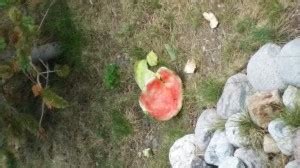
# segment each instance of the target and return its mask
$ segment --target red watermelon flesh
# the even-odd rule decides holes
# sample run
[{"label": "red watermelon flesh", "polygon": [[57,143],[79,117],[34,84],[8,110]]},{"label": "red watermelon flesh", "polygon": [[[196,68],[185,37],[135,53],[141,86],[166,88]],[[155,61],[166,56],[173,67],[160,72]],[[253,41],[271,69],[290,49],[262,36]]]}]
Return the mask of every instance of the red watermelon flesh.
[{"label": "red watermelon flesh", "polygon": [[181,108],[182,104],[182,83],[180,78],[172,71],[162,66],[157,72],[159,78],[155,78],[150,81],[146,84],[146,88],[141,94],[139,100],[140,105],[143,109],[145,111],[150,115],[156,119],[162,121],[168,120],[177,115]]}]

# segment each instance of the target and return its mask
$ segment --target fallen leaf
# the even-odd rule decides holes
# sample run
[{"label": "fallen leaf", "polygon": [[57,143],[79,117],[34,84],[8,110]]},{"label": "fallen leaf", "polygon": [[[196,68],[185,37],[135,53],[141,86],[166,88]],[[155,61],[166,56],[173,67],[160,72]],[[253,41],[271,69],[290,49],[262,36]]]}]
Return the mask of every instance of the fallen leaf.
[{"label": "fallen leaf", "polygon": [[190,74],[194,73],[194,72],[196,68],[196,64],[194,59],[189,59],[186,64],[184,70],[184,72]]},{"label": "fallen leaf", "polygon": [[41,95],[43,89],[41,85],[42,84],[36,84],[32,86],[32,91],[35,97],[39,96],[40,95]]},{"label": "fallen leaf", "polygon": [[156,66],[158,61],[158,58],[156,54],[152,51],[147,55],[147,58],[146,58],[149,65],[152,66]]},{"label": "fallen leaf", "polygon": [[176,49],[172,47],[168,44],[165,44],[165,49],[166,49],[168,53],[171,58],[172,61],[176,60],[177,55],[176,50]]},{"label": "fallen leaf", "polygon": [[219,23],[218,22],[217,18],[216,17],[212,12],[207,12],[209,13],[205,12],[204,11],[203,16],[206,20],[210,22],[210,27],[213,29],[217,27]]}]

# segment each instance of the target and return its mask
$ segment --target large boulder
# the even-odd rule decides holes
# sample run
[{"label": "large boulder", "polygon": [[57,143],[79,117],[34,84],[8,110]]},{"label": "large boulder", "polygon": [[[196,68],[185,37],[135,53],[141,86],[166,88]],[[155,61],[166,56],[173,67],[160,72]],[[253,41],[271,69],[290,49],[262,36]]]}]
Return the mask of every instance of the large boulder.
[{"label": "large boulder", "polygon": [[248,81],[246,75],[241,73],[239,73],[235,75],[230,77],[227,81],[224,87],[224,89],[220,99],[217,104],[217,112],[222,118],[226,119],[232,115],[238,113],[243,112],[245,108],[245,105],[246,97],[252,93],[252,87]]},{"label": "large boulder", "polygon": [[240,148],[235,151],[234,156],[235,157],[239,158],[245,164],[247,168],[267,168],[267,160],[268,158],[266,154],[265,153],[256,151],[252,149],[242,148]]},{"label": "large boulder", "polygon": [[277,67],[280,78],[287,84],[292,85],[299,87],[300,87],[300,65],[299,67],[300,61],[300,38],[297,38],[284,45],[280,52],[279,56],[276,59]]},{"label": "large boulder", "polygon": [[172,167],[173,168],[190,168],[192,164],[193,159],[196,157],[196,151],[195,138],[194,134],[188,134],[177,140],[175,142],[170,149],[169,154],[169,160]]},{"label": "large boulder", "polygon": [[265,153],[279,153],[280,151],[275,141],[270,135],[271,134],[266,134],[264,137],[263,144],[263,148]]},{"label": "large boulder", "polygon": [[288,156],[292,155],[293,151],[293,141],[294,133],[293,128],[287,125],[280,119],[276,119],[272,121],[271,121],[268,127],[268,130],[270,134],[275,141],[278,147],[282,153]]},{"label": "large boulder", "polygon": [[212,130],[213,126],[220,120],[220,118],[217,114],[215,109],[208,109],[203,111],[197,121],[196,127],[195,130],[195,137],[196,143],[199,148],[200,152],[204,152],[209,143],[214,132]]},{"label": "large boulder", "polygon": [[213,136],[205,152],[204,158],[207,163],[210,164],[218,166],[221,162],[223,160],[228,157],[233,155],[234,151],[234,147],[230,144],[226,137],[225,132],[217,131],[216,131]]},{"label": "large boulder", "polygon": [[247,104],[249,113],[251,118],[255,124],[263,128],[267,128],[268,125],[271,120],[281,112],[282,103],[281,100],[279,93],[276,89],[275,91],[269,92],[258,92],[255,94],[247,98]]},{"label": "large boulder", "polygon": [[219,168],[246,168],[244,164],[239,158],[235,157],[231,157],[233,156],[229,157],[228,157],[220,163]]},{"label": "large boulder", "polygon": [[295,160],[290,162],[284,167],[287,168],[299,168],[300,166],[300,160]]},{"label": "large boulder", "polygon": [[229,117],[225,125],[225,130],[228,141],[236,147],[243,147],[249,145],[249,139],[240,135],[239,125],[239,121],[244,117],[245,113],[238,113]]},{"label": "large boulder", "polygon": [[247,66],[247,76],[249,81],[256,90],[263,91],[277,90],[277,89],[281,90],[285,88],[286,86],[279,76],[277,70],[275,59],[278,55],[280,52],[281,47],[277,45],[272,43],[267,43],[258,50],[251,58]]},{"label": "large boulder", "polygon": [[282,97],[284,105],[288,108],[290,109],[294,109],[298,106],[300,106],[300,90],[295,87],[290,85],[285,91]]},{"label": "large boulder", "polygon": [[296,133],[293,140],[294,146],[294,156],[296,160],[300,160],[300,130],[299,128],[296,132]]}]

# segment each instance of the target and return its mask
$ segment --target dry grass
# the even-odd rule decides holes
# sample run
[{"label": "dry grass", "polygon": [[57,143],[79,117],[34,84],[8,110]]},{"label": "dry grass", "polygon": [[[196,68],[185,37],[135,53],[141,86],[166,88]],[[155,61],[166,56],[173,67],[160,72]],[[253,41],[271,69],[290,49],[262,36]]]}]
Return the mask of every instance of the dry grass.
[{"label": "dry grass", "polygon": [[[176,139],[188,133],[193,131],[198,113],[205,105],[213,106],[219,96],[221,86],[220,82],[208,82],[211,76],[222,81],[244,66],[250,56],[261,44],[271,40],[281,43],[298,35],[294,11],[296,7],[292,2],[288,2],[281,6],[274,0],[267,1],[272,5],[264,5],[261,0],[253,1],[213,1],[151,0],[124,0],[118,1],[103,0],[95,1],[93,6],[87,1],[68,1],[74,15],[74,20],[81,22],[88,44],[83,50],[84,69],[82,73],[70,77],[70,84],[64,93],[69,96],[69,101],[74,103],[72,107],[57,114],[51,114],[49,125],[54,125],[49,134],[52,140],[47,147],[42,147],[41,157],[33,158],[41,164],[42,156],[46,160],[50,157],[47,151],[51,150],[51,161],[50,166],[59,167],[79,166],[84,167],[169,167],[168,158],[169,149]],[[184,101],[183,108],[177,117],[167,122],[160,123],[144,115],[138,104],[138,96],[140,91],[134,81],[133,74],[133,64],[137,60],[145,57],[147,52],[155,50],[159,57],[160,65],[164,65],[177,72],[184,81]],[[105,73],[105,66],[112,63],[118,65],[120,74],[120,87],[111,90],[106,88],[102,79]],[[211,30],[206,20],[202,16],[202,12],[213,11],[221,22],[217,30]],[[197,72],[191,76],[183,73],[184,65],[189,58],[193,58],[197,65]],[[172,62],[165,48],[166,43],[177,49],[177,59]],[[139,152],[148,147],[153,148],[154,156],[149,159],[137,156]],[[254,47],[249,50],[241,48],[240,44],[244,41]],[[158,141],[157,147],[150,144],[147,139],[152,136]],[[118,129],[121,138],[114,138],[113,133]],[[33,150],[37,152],[42,143],[34,142],[38,144]],[[269,37],[270,29],[275,34],[277,38]],[[123,125],[129,129],[119,129]],[[114,118],[116,112],[121,115]],[[31,149],[23,153],[32,153]],[[280,16],[277,22],[273,21]],[[124,124],[119,125],[119,121]]]}]

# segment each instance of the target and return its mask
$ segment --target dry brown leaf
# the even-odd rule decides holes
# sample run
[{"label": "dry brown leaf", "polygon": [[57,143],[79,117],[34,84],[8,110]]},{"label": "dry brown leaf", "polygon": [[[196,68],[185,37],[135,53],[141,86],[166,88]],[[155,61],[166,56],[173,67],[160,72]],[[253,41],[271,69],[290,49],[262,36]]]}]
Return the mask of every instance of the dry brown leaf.
[{"label": "dry brown leaf", "polygon": [[43,89],[41,85],[42,84],[36,84],[32,86],[32,91],[35,97],[39,96],[40,95],[41,95]]}]

